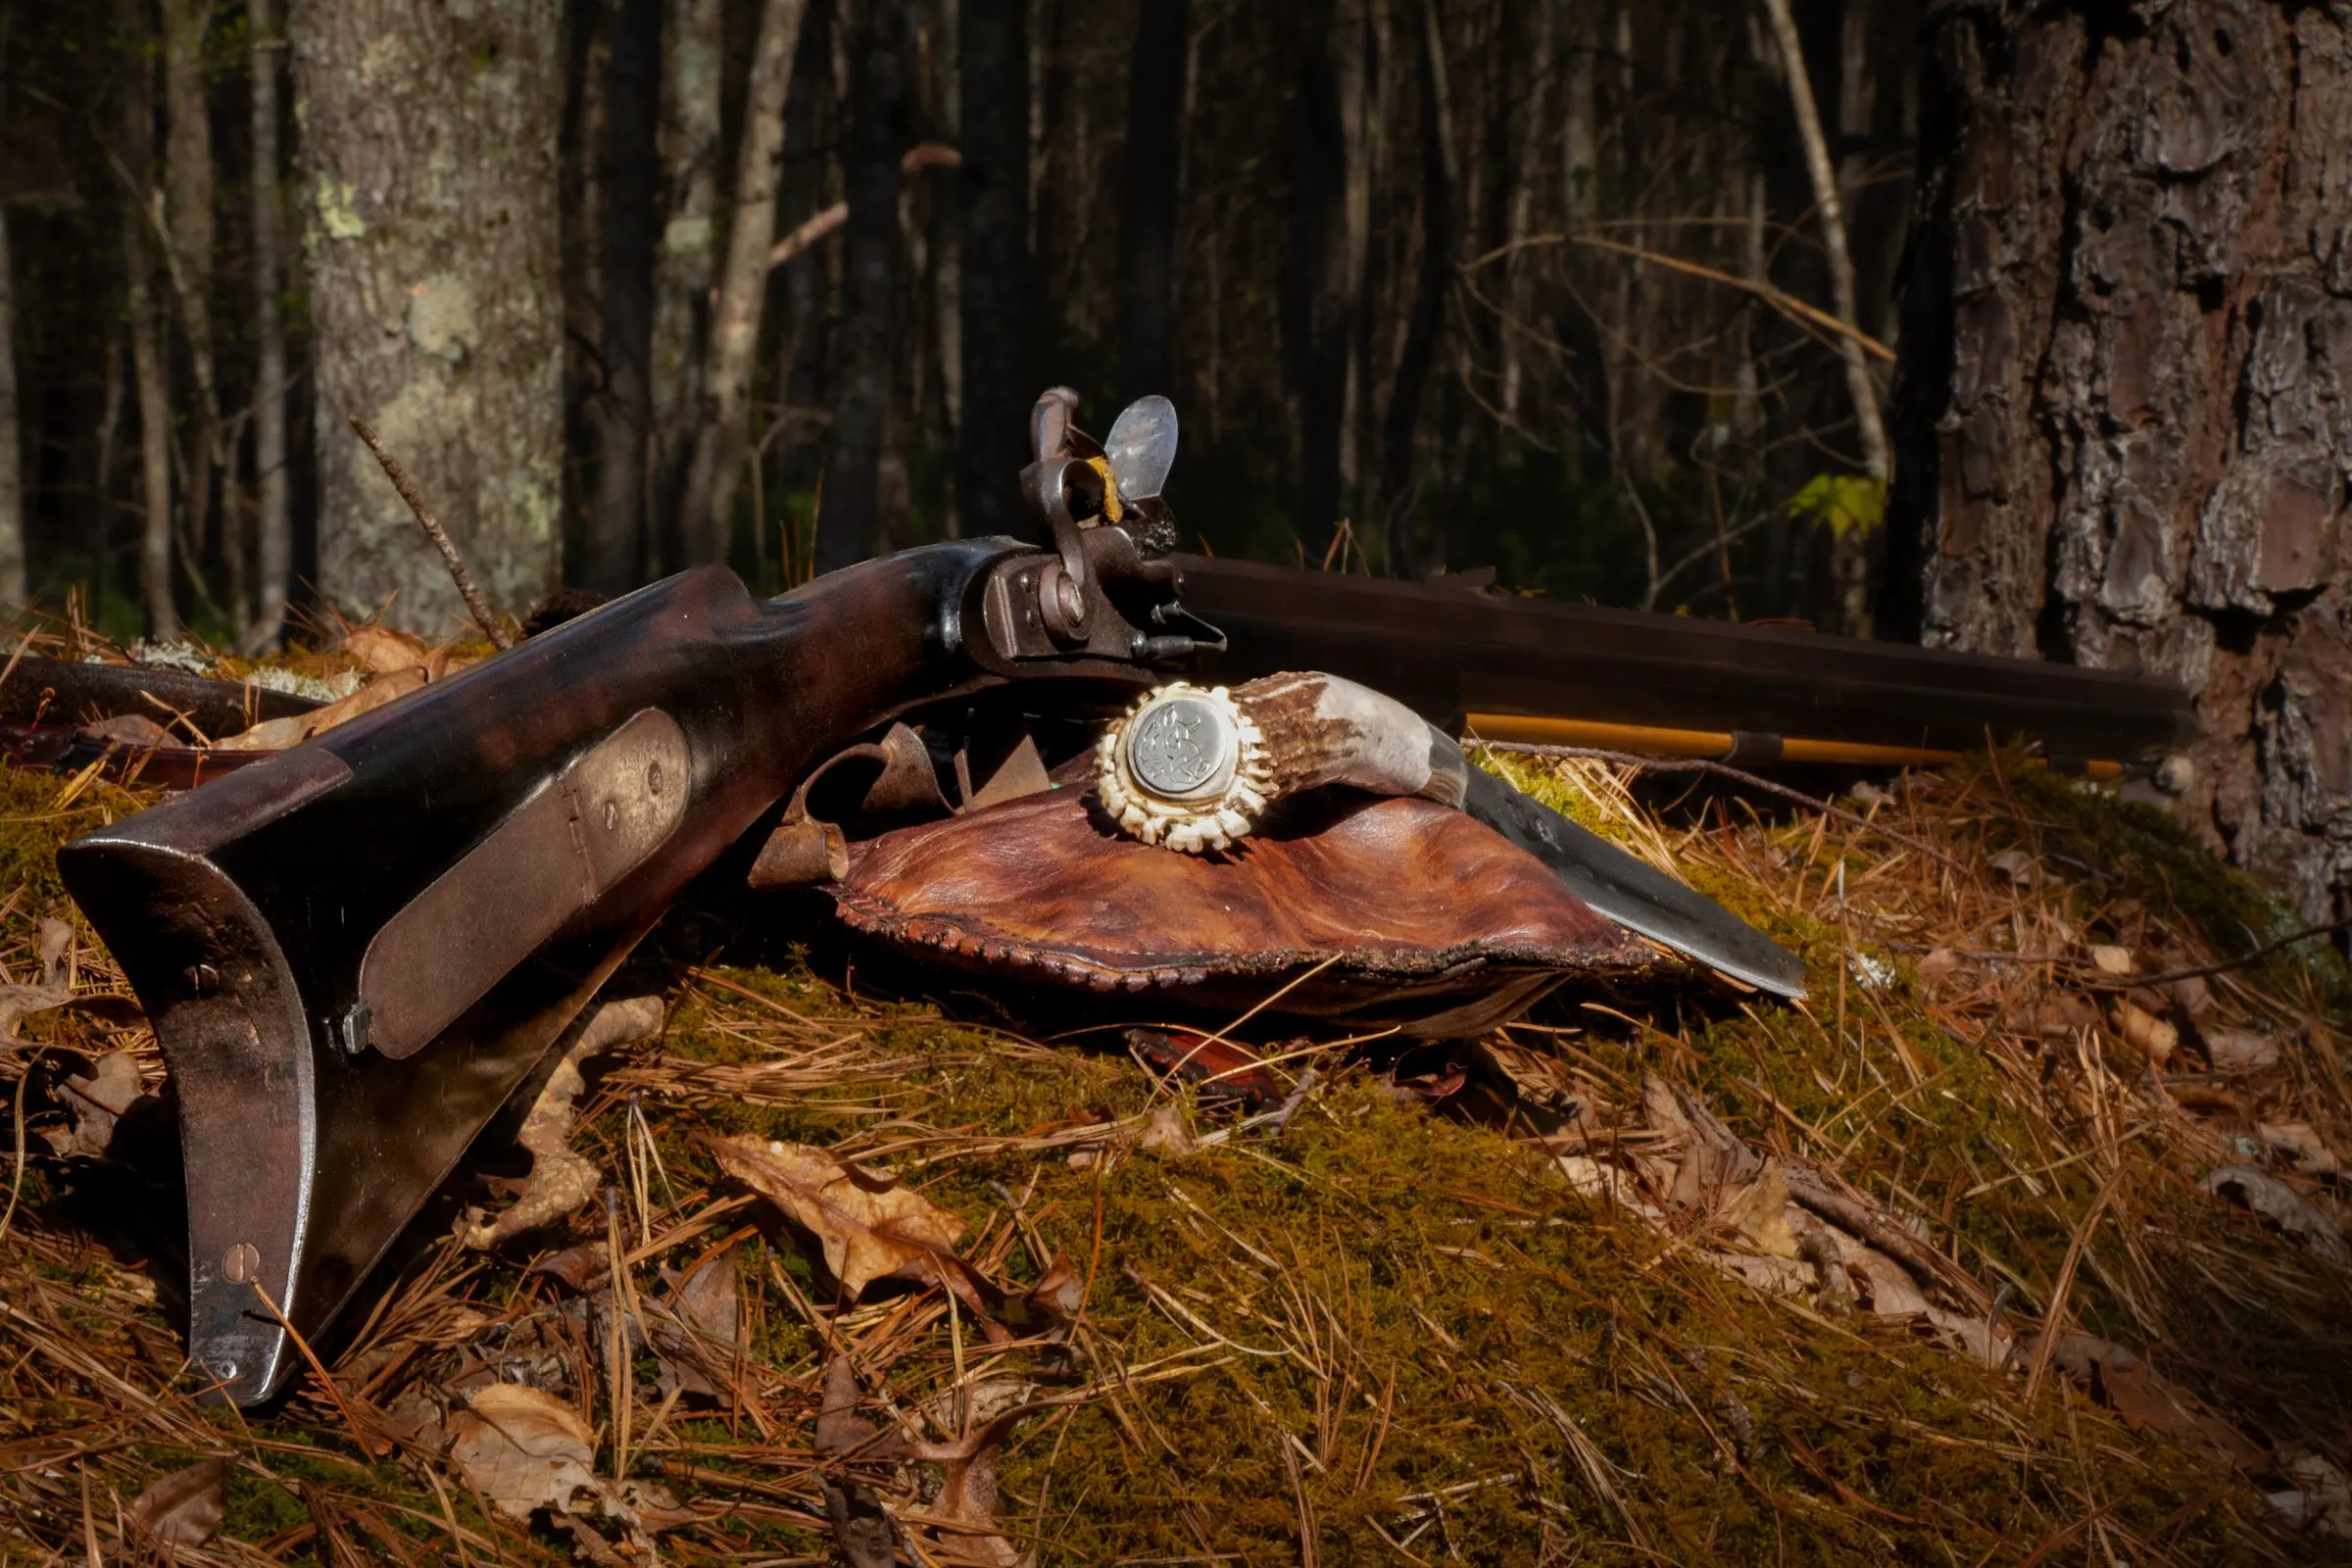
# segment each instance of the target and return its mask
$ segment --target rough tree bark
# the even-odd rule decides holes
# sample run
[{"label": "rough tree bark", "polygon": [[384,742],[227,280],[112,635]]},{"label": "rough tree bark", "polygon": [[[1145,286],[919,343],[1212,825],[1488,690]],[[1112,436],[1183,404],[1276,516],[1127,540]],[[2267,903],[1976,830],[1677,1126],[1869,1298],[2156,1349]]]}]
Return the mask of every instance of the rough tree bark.
[{"label": "rough tree bark", "polygon": [[248,652],[258,653],[275,646],[281,634],[292,571],[292,537],[286,416],[286,356],[280,294],[282,274],[278,72],[284,41],[277,28],[275,0],[247,0],[251,92],[253,175],[251,196],[257,379],[255,394],[254,452],[257,497],[255,613],[242,640]]},{"label": "rough tree bark", "polygon": [[1901,450],[1888,589],[1928,642],[2166,673],[2195,691],[2203,730],[2182,813],[2241,863],[2280,877],[2310,917],[2352,911],[2352,564],[2345,538],[2347,481],[2352,478],[2352,19],[2339,7],[2240,0],[2138,0],[2082,16],[2016,0],[1970,0],[1945,9],[1936,28],[1898,404]]},{"label": "rough tree bark", "polygon": [[1180,114],[1185,98],[1190,0],[1142,0],[1130,60],[1125,169],[1122,180],[1119,242],[1120,400],[1123,404],[1152,393],[1172,393],[1170,348],[1173,329],[1174,265],[1178,219],[1178,184],[1183,129]]},{"label": "rough tree bark", "polygon": [[963,225],[959,257],[962,415],[956,433],[956,487],[959,517],[967,536],[1029,533],[1018,503],[1017,476],[1027,458],[1027,414],[1040,388],[1029,360],[1037,301],[1029,241],[1031,90],[1026,0],[961,0],[958,18],[958,106],[963,159],[959,173]]},{"label": "rough tree bark", "polygon": [[591,403],[599,463],[578,581],[607,593],[624,591],[642,580],[647,542],[648,461],[653,425],[650,385],[656,296],[656,256],[661,228],[659,125],[662,78],[662,0],[618,0],[612,9],[606,95],[602,254],[602,389]]},{"label": "rough tree bark", "polygon": [[731,547],[733,513],[749,447],[750,393],[773,237],[786,99],[806,0],[764,0],[746,97],[727,248],[717,281],[703,374],[701,422],[686,478],[681,520],[689,561],[698,564],[726,562]]},{"label": "rough tree bark", "polygon": [[469,7],[417,6],[405,0],[295,0],[288,22],[306,164],[304,183],[319,426],[320,592],[346,612],[368,613],[389,602],[392,623],[435,633],[462,623],[466,612],[449,578],[371,456],[343,426],[348,413],[368,420],[404,464],[464,552],[494,606],[518,611],[553,589],[559,578],[562,420],[557,136],[561,88],[557,0],[482,0]]},{"label": "rough tree bark", "polygon": [[913,139],[909,119],[915,25],[908,0],[865,0],[851,27],[851,82],[844,183],[848,209],[842,255],[841,390],[835,406],[833,452],[826,470],[815,550],[817,570],[830,571],[889,548],[888,519],[881,511],[881,457],[894,403],[902,236],[899,213],[900,158]]}]

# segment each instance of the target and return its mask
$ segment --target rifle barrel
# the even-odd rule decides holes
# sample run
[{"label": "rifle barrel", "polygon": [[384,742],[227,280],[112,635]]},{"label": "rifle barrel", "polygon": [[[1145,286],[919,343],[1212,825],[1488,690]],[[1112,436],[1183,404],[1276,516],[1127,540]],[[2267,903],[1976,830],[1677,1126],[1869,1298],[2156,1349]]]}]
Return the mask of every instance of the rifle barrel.
[{"label": "rifle barrel", "polygon": [[1195,556],[1179,556],[1184,606],[1225,631],[1228,651],[1203,660],[1196,678],[1236,681],[1290,668],[1322,669],[1391,693],[1442,727],[1478,738],[1719,758],[1748,763],[1935,764],[1995,741],[2036,744],[2055,764],[2108,774],[2182,750],[2197,733],[2193,703],[2181,686],[2146,675],[1512,596]]}]

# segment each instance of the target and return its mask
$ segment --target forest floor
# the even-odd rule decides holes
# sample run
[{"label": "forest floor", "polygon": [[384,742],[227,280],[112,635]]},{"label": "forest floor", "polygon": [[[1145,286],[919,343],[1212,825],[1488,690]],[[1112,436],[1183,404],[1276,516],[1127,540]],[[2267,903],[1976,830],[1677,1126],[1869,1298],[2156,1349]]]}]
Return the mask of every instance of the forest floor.
[{"label": "forest floor", "polygon": [[[1523,1023],[1458,1049],[1335,1039],[1258,1017],[1227,1030],[1265,1061],[1220,1086],[1169,1071],[1087,1002],[1030,1012],[973,982],[880,966],[814,924],[760,932],[733,901],[682,909],[610,989],[612,1042],[533,1118],[540,1158],[496,1154],[462,1175],[428,1235],[289,1397],[253,1413],[201,1405],[175,1319],[173,1154],[147,1150],[165,1068],[118,972],[56,880],[53,847],[143,803],[97,779],[0,774],[0,1004],[21,1038],[0,1063],[19,1128],[0,1231],[0,1561],[220,1563],[827,1562],[1006,1563],[1889,1562],[1959,1565],[2352,1561],[2352,1251],[2343,1240],[2352,977],[2318,940],[2243,961],[2296,922],[2162,819],[2008,755],[1845,796],[1835,813],[1722,798],[1657,811],[1598,763],[1509,760],[1496,766],[1746,915],[1806,958],[1813,997],[1792,1006],[1699,980],[1608,996],[1563,991]],[[602,1192],[567,1217],[500,1235],[503,1207],[547,1200],[569,1148]]]}]

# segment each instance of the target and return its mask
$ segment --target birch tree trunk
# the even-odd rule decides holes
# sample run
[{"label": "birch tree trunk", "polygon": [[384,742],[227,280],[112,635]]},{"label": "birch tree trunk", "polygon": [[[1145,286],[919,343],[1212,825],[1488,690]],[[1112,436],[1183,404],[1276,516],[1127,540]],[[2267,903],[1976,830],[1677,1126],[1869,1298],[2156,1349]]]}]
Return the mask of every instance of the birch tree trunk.
[{"label": "birch tree trunk", "polygon": [[275,0],[247,0],[253,150],[252,191],[253,273],[257,366],[254,453],[258,504],[256,537],[255,615],[242,641],[249,652],[258,653],[275,646],[281,634],[292,570],[292,537],[286,420],[286,361],[281,300],[282,276],[278,71],[284,43],[277,24]]},{"label": "birch tree trunk", "polygon": [[749,399],[773,237],[786,98],[806,0],[763,0],[746,100],[725,259],[718,279],[703,374],[702,415],[686,481],[680,516],[689,560],[694,563],[724,563],[731,547],[733,512],[749,448]]},{"label": "birch tree trunk", "polygon": [[[1796,24],[1788,0],[1766,0],[1814,193],[1838,318],[1849,327],[1857,324],[1856,287],[1838,180],[1832,163]],[[1844,367],[1866,471],[1883,482],[1890,476],[1891,464],[1875,383],[1860,344],[1852,336],[1840,336],[1838,345]]]},{"label": "birch tree trunk", "polygon": [[1898,474],[1890,584],[1927,642],[2168,674],[2195,692],[2203,730],[2182,814],[2239,862],[2282,879],[2309,917],[2352,912],[2352,562],[2344,528],[2352,464],[2352,24],[2341,9],[2233,0],[2130,5],[2111,26],[2018,0],[1970,0],[1939,17],[1921,135],[1923,162],[1897,414],[1906,461]]},{"label": "birch tree trunk", "polygon": [[369,422],[414,476],[496,608],[522,611],[559,582],[562,417],[557,137],[561,89],[557,0],[481,0],[467,8],[412,5],[405,0],[295,0],[289,20],[303,149],[319,429],[320,592],[347,613],[368,614],[386,605],[391,624],[437,633],[464,622],[465,609],[440,563],[370,455],[343,426],[350,413]]}]

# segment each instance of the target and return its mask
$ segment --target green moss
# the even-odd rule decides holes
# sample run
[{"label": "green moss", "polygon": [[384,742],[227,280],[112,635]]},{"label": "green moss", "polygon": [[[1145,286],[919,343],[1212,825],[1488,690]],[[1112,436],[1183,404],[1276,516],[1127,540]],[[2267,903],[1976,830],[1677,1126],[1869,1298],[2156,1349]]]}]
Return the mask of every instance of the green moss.
[{"label": "green moss", "polygon": [[[2017,1429],[1992,1406],[2000,1383],[1900,1329],[1814,1325],[1676,1255],[1667,1241],[1574,1198],[1540,1157],[1484,1131],[1398,1107],[1368,1075],[1352,1074],[1311,1105],[1277,1143],[1170,1158],[1140,1152],[1102,1172],[1028,1152],[960,1159],[923,1173],[929,1197],[973,1221],[1003,1213],[995,1186],[1021,1191],[1044,1245],[1095,1268],[1087,1315],[1096,1360],[1062,1381],[1199,1367],[1025,1428],[1004,1465],[1007,1514],[1045,1502],[1046,1517],[1018,1522],[1054,1542],[1057,1561],[1227,1554],[1275,1562],[1296,1555],[1302,1496],[1325,1561],[1385,1560],[1425,1494],[1460,1489],[1413,1551],[1495,1564],[1534,1561],[1545,1542],[1577,1541],[1594,1561],[1655,1560],[1627,1541],[1684,1559],[1864,1562],[1954,1549],[1973,1561],[2024,1531],[2050,1536],[2080,1515],[2072,1493],[2093,1489],[2130,1528],[2153,1530],[2196,1482],[2183,1457],[2139,1446],[2121,1464],[2112,1417],[2048,1401],[2024,1418],[2035,1462],[2016,1463]],[[931,1027],[900,1092],[922,1101],[924,1123],[1011,1135],[1090,1100],[1140,1109],[1136,1075],[1075,1051],[1045,1055],[969,1032]],[[1769,1046],[1765,1082],[1820,1102],[1798,1070],[1808,1049],[1785,1018],[1713,1025],[1694,1044],[1712,1072],[1755,1078],[1751,1048]],[[1606,1462],[1633,1525],[1586,1483],[1555,1405]],[[2225,1521],[2196,1523],[2179,1548],[2200,1561],[2251,1560]],[[892,1375],[902,1403],[916,1399],[949,1369],[910,1360]],[[1932,1067],[1976,1094],[1960,1046],[1922,1040]],[[775,1136],[838,1135],[838,1122],[794,1111],[767,1121]],[[816,1347],[794,1328],[768,1353],[800,1362]],[[2068,1421],[2110,1433],[2104,1447],[2072,1445]],[[669,1049],[694,1054],[709,1037],[673,1028]],[[1798,1433],[1820,1473],[1796,1463],[1783,1434]],[[1638,1045],[1593,1043],[1638,1071]]]},{"label": "green moss", "polygon": [[[2239,956],[2304,928],[2307,922],[2272,888],[2224,862],[2168,813],[2057,774],[2035,760],[2008,752],[1997,759],[1961,763],[1960,778],[2014,801],[2014,809],[1986,818],[1987,849],[2021,848],[2108,898],[2129,897],[2194,929],[2225,957]],[[2327,942],[2315,939],[2279,953],[2249,970],[2254,980],[2294,994],[2306,976],[2317,983],[2321,1004],[2341,1016],[2352,1007],[2352,969]]]}]

